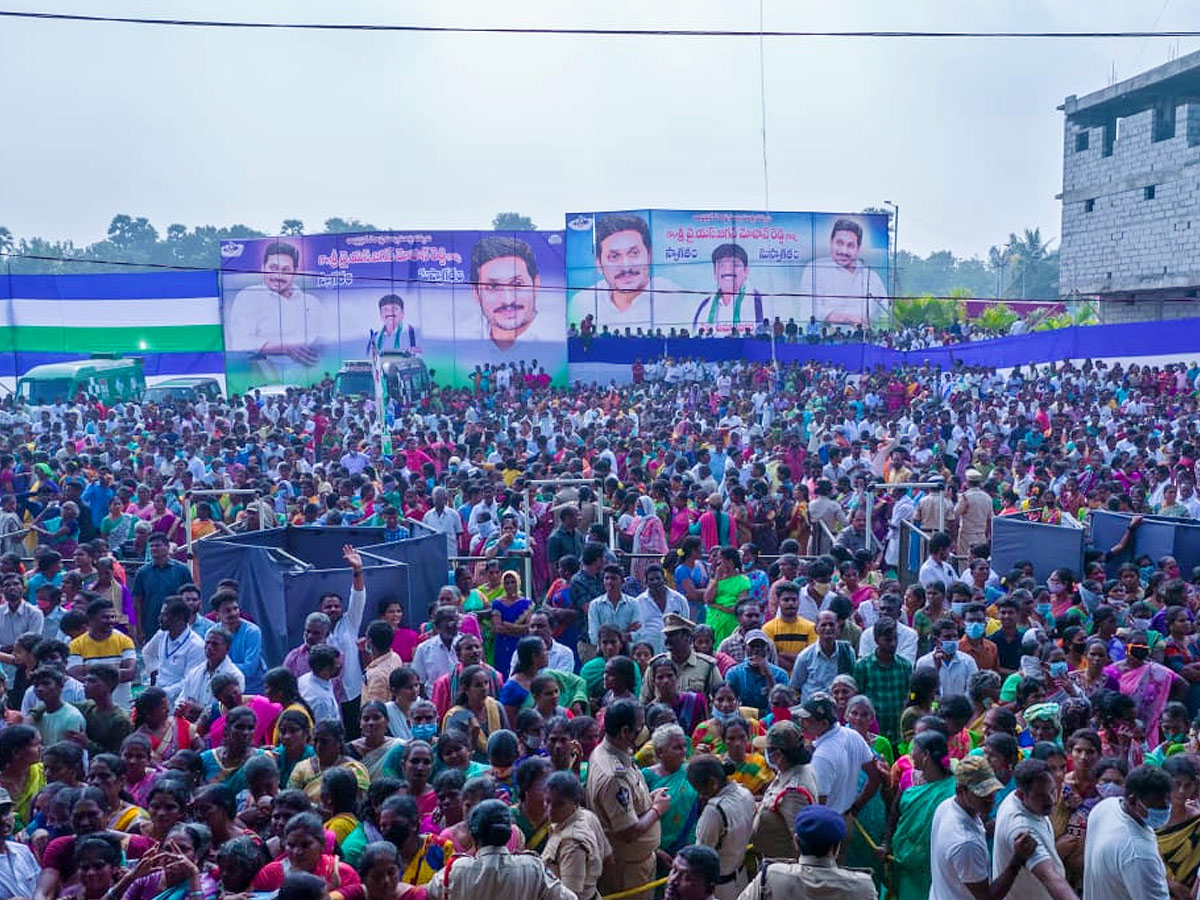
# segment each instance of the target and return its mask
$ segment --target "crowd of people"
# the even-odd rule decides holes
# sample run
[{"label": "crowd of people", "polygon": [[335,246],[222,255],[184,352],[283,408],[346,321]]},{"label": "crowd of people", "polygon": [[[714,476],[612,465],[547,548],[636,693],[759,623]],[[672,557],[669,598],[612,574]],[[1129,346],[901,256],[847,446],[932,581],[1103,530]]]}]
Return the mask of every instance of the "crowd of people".
[{"label": "crowd of people", "polygon": [[[153,405],[75,396],[42,408],[0,403],[0,897],[177,900],[275,893],[285,900],[666,897],[676,900],[787,898],[1193,898],[1200,864],[1200,715],[1199,561],[1140,553],[1145,522],[1197,519],[1197,366],[1058,365],[1041,368],[871,370],[653,360],[628,385],[552,387],[523,376],[406,401],[335,398],[329,383],[287,395]],[[391,542],[430,528],[446,537],[446,582],[434,598],[368,590],[357,550],[343,547],[348,584],[320,597],[284,658],[270,658],[240,583],[207,579],[187,552],[190,543],[281,524],[304,528],[372,526]],[[1086,528],[1093,509],[1126,514],[1127,531],[1114,546],[1089,546],[1081,571],[1031,556],[995,569],[990,540],[997,515]],[[899,554],[902,530],[923,533],[928,556],[915,572]]]},{"label": "crowd of people", "polygon": [[596,328],[588,315],[582,323],[572,323],[568,330],[568,337],[581,339],[587,347],[594,339],[628,338],[682,339],[691,337],[709,339],[721,337],[750,338],[791,343],[823,344],[836,343],[868,343],[900,350],[918,350],[1028,333],[1028,327],[1024,319],[1019,318],[1006,329],[992,328],[968,319],[945,326],[929,324],[906,324],[893,322],[868,324],[832,324],[820,322],[812,315],[807,322],[798,322],[791,316],[786,323],[778,316],[771,320],[765,318],[754,327],[735,328],[719,332],[714,328],[699,327],[693,335],[686,326],[609,328],[608,324]]}]

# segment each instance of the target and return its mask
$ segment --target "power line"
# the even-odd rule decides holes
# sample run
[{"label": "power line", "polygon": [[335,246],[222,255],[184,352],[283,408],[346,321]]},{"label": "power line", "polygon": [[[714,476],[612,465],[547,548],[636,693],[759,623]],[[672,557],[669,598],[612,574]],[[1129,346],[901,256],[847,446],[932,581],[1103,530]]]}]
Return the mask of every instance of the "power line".
[{"label": "power line", "polygon": [[0,17],[6,18],[66,22],[233,29],[343,31],[551,36],[623,37],[774,38],[989,39],[1175,39],[1200,37],[1200,30],[1139,31],[952,31],[882,30],[836,31],[648,28],[524,27],[300,22],[265,22],[91,15],[45,12],[0,10]]}]

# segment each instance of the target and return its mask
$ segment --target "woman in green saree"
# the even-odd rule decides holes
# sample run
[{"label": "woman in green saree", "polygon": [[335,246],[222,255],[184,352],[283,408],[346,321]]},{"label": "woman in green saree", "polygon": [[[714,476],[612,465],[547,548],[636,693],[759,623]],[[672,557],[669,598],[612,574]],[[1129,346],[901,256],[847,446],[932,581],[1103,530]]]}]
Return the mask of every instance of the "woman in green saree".
[{"label": "woman in green saree", "polygon": [[389,736],[387,709],[384,703],[377,701],[369,701],[362,706],[360,714],[360,730],[362,736],[350,742],[348,746],[349,755],[358,760],[365,766],[372,782],[381,777],[399,777],[402,769],[404,740]]},{"label": "woman in green saree", "polygon": [[518,803],[512,806],[513,820],[522,833],[525,843],[525,850],[540,854],[550,835],[550,823],[546,792],[546,781],[552,770],[549,760],[542,757],[528,757],[516,769],[516,779]]},{"label": "woman in green saree", "polygon": [[949,750],[946,735],[934,730],[924,730],[914,737],[910,752],[916,771],[921,773],[923,783],[913,785],[902,793],[894,807],[891,841],[881,847],[882,852],[893,854],[893,875],[888,897],[897,900],[927,900],[931,887],[930,835],[934,813],[941,802],[955,794],[955,782],[950,770]]},{"label": "woman in green saree", "polygon": [[239,706],[230,710],[226,715],[225,729],[221,746],[203,752],[201,755],[205,784],[226,784],[235,795],[248,787],[243,768],[247,761],[263,751],[253,746],[253,739],[257,721],[255,713],[249,707]]},{"label": "woman in green saree", "polygon": [[[890,769],[894,761],[894,752],[890,741],[884,736],[874,733],[875,713],[872,702],[864,695],[855,695],[848,700],[846,708],[846,725],[861,735],[872,750],[883,779],[882,787],[860,811],[856,818],[857,823],[876,846],[885,841],[888,815],[887,797],[890,798]],[[846,866],[871,870],[877,884],[882,883],[883,866],[871,845],[858,827],[853,827],[847,837]],[[860,791],[867,777],[866,773],[859,772],[859,787]]]},{"label": "woman in green saree", "polygon": [[651,791],[664,787],[668,789],[670,805],[666,814],[660,818],[661,832],[660,849],[673,855],[681,848],[694,842],[695,828],[698,817],[698,795],[687,779],[684,764],[687,752],[687,739],[680,725],[669,724],[660,726],[654,731],[651,740],[656,752],[657,763],[641,770]]}]

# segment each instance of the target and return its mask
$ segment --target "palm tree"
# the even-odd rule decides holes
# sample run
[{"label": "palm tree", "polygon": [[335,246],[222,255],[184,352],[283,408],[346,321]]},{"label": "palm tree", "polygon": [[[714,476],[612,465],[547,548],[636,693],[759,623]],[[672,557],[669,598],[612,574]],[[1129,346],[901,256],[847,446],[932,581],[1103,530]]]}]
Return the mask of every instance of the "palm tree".
[{"label": "palm tree", "polygon": [[15,244],[13,236],[10,230],[6,227],[0,226],[0,253],[5,254],[12,252],[14,248]]},{"label": "palm tree", "polygon": [[1010,233],[1006,251],[1010,259],[1014,261],[1016,269],[1011,287],[1016,288],[1017,275],[1021,279],[1020,295],[1023,300],[1026,295],[1026,286],[1028,282],[1037,280],[1042,268],[1049,256],[1048,242],[1043,241],[1039,228],[1030,229],[1026,228],[1022,236]]}]

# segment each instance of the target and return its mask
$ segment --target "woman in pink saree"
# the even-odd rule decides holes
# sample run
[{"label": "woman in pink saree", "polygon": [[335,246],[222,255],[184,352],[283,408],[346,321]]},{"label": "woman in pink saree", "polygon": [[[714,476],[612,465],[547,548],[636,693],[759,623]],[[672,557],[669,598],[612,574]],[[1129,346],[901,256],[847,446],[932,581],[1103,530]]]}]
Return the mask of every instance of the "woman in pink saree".
[{"label": "woman in pink saree", "polygon": [[[635,555],[631,567],[631,574],[639,583],[644,585],[646,569],[653,564],[661,564],[661,559],[669,550],[664,526],[656,512],[652,498],[646,495],[640,495],[635,508],[637,516],[633,526],[633,536],[632,551]],[[654,554],[653,558],[647,556],[643,557],[638,554]]]},{"label": "woman in pink saree", "polygon": [[1187,689],[1187,682],[1169,668],[1148,658],[1150,651],[1145,632],[1140,630],[1130,632],[1126,658],[1108,667],[1105,671],[1118,679],[1120,692],[1132,698],[1135,704],[1137,717],[1145,725],[1147,746],[1155,747],[1159,742],[1159,723],[1163,709],[1170,699],[1182,699]]}]

